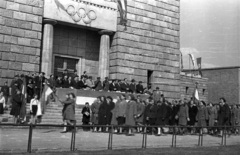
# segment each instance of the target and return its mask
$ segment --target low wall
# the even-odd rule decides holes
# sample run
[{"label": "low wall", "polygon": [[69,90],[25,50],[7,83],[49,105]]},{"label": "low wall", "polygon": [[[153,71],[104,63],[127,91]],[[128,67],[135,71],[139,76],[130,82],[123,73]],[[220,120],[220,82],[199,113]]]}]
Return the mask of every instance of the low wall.
[{"label": "low wall", "polygon": [[[56,93],[60,100],[61,99],[65,99],[65,95],[68,93],[73,92],[77,97],[77,101],[76,101],[78,105],[84,105],[87,101],[91,105],[97,97],[102,96],[111,96],[115,102],[118,95],[124,94],[128,97],[129,94],[123,93],[109,92],[103,91],[99,92],[101,91],[82,90],[73,89],[67,88],[58,88]],[[146,99],[150,96],[149,95],[141,94],[134,94],[135,96],[140,95],[142,99]]]}]

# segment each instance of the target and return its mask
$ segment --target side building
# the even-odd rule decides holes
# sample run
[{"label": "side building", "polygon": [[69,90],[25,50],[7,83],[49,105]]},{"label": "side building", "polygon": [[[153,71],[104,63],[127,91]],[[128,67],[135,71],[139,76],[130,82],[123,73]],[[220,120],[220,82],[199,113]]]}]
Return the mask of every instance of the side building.
[{"label": "side building", "polygon": [[[231,105],[234,104],[239,104],[240,102],[240,66],[231,66],[233,67],[228,67],[210,68],[202,69],[202,71],[203,77],[208,78],[207,86],[208,90],[208,100],[209,102],[218,103],[220,97],[224,97],[227,101],[227,103]],[[184,72],[189,73],[191,72],[188,70],[184,70]]]}]

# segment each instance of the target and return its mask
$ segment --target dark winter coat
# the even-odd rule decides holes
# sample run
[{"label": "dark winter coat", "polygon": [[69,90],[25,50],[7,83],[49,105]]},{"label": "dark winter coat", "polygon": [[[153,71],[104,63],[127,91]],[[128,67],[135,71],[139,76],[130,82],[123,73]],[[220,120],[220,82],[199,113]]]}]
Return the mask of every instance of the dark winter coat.
[{"label": "dark winter coat", "polygon": [[187,105],[181,105],[179,111],[177,115],[178,117],[178,124],[184,126],[188,125],[187,124],[187,118],[189,118],[188,107]]},{"label": "dark winter coat", "polygon": [[137,125],[136,124],[135,119],[136,113],[137,115],[136,101],[131,100],[127,103],[126,110],[126,120],[125,124],[131,126]]},{"label": "dark winter coat", "polygon": [[189,106],[189,116],[190,122],[189,120],[188,125],[193,126],[195,125],[196,121],[196,116],[198,112],[198,110],[197,106],[191,106],[193,107]]},{"label": "dark winter coat", "polygon": [[167,119],[168,111],[168,107],[165,103],[161,103],[163,104],[157,106],[157,110],[156,119],[157,117],[156,121],[156,125],[166,125],[166,120],[169,120]]},{"label": "dark winter coat", "polygon": [[220,106],[220,108],[218,112],[218,125],[221,126],[226,126],[224,125],[228,126],[229,124],[230,109],[228,105],[226,104],[222,105],[224,106]]},{"label": "dark winter coat", "polygon": [[[83,123],[88,124],[90,121],[90,108],[89,107],[85,107],[83,108],[81,113],[83,114],[82,121]],[[89,115],[84,114],[87,112]]]},{"label": "dark winter coat", "polygon": [[197,126],[206,126],[206,121],[208,118],[208,112],[206,107],[204,106],[200,106],[198,109],[198,111],[196,117],[196,118],[197,123],[198,121]]}]

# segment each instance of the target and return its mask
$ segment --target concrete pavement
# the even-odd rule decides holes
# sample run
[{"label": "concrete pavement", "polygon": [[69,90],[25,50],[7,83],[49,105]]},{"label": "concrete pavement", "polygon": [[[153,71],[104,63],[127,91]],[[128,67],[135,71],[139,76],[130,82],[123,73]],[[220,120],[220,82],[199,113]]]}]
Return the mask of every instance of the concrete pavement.
[{"label": "concrete pavement", "polygon": [[[60,133],[61,129],[40,129],[34,128],[33,132],[32,143],[32,150],[34,151],[49,150],[66,151],[70,150],[71,133]],[[0,131],[0,153],[5,152],[26,152],[27,148],[28,138],[28,129],[1,128]],[[85,132],[79,129],[76,135],[76,150],[102,150],[107,149],[109,133],[101,133]],[[114,134],[113,137],[113,149],[141,148],[142,142],[142,134],[136,134],[133,136],[118,135]],[[157,136],[153,135],[147,135],[147,148],[155,148],[170,147],[172,140],[172,135]],[[177,136],[177,147],[196,147],[198,143],[198,135],[185,135],[183,136]],[[204,135],[203,140],[203,146],[219,146],[221,142],[221,138],[208,135]],[[240,145],[240,136],[227,136],[227,145]]]}]

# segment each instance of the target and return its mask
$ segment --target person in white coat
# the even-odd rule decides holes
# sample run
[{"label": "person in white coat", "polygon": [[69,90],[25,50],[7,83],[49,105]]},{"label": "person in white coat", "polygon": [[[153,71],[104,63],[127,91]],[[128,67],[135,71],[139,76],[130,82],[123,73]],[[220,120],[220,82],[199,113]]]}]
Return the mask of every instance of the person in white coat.
[{"label": "person in white coat", "polygon": [[35,94],[33,99],[31,99],[30,104],[30,108],[31,122],[29,123],[34,124],[36,124],[36,118],[35,120],[36,116],[42,115],[41,114],[41,107],[40,107],[41,105],[38,99],[38,95],[36,94]]}]

